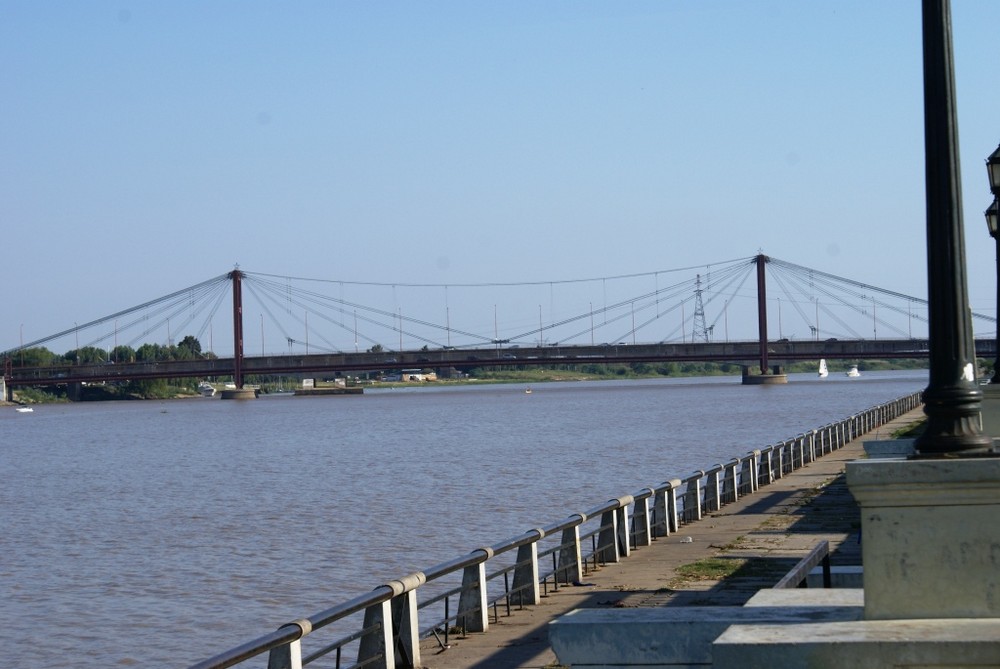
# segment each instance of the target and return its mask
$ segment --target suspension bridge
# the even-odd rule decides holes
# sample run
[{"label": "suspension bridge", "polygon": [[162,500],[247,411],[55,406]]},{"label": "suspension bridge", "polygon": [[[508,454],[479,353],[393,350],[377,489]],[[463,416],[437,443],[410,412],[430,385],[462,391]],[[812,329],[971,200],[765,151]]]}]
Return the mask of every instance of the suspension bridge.
[{"label": "suspension bridge", "polygon": [[[3,351],[6,387],[171,378],[232,378],[236,389],[243,389],[246,376],[340,373],[421,368],[448,370],[506,365],[603,364],[720,361],[744,366],[744,382],[767,382],[781,377],[781,365],[793,361],[828,359],[858,360],[927,357],[927,300],[760,254],[750,257],[699,266],[621,276],[553,281],[473,284],[408,284],[315,279],[249,272],[238,268],[200,283]],[[996,318],[974,313],[977,356],[995,356]]]}]

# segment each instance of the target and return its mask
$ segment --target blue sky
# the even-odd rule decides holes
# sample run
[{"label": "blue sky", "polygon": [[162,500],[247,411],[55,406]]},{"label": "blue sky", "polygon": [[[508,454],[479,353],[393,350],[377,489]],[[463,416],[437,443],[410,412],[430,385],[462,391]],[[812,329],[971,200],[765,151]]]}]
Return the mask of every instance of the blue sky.
[{"label": "blue sky", "polygon": [[[4,233],[4,316],[0,321],[0,350],[151,299],[233,269],[327,279],[441,284],[558,280],[648,272],[765,254],[912,295],[926,295],[920,9],[917,1],[424,2],[0,2],[0,212]],[[955,0],[953,16],[970,295],[974,310],[995,314],[995,248],[981,214],[991,200],[983,160],[1000,142],[1000,96],[995,65],[1000,4],[992,0]]]}]

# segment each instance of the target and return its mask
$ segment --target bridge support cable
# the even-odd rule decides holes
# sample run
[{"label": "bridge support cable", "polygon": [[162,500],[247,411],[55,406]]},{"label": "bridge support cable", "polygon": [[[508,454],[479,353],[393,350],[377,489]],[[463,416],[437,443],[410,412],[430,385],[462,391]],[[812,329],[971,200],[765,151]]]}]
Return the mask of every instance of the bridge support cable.
[{"label": "bridge support cable", "polygon": [[116,320],[142,311],[187,295],[213,285],[228,282],[229,278],[228,274],[223,274],[166,295],[88,322],[68,328],[48,336],[22,344],[16,347],[0,353],[0,357],[8,357],[20,350],[42,346],[55,340],[62,339],[89,329],[112,323]]},{"label": "bridge support cable", "polygon": [[212,321],[220,308],[226,296],[226,291],[220,289],[217,293],[215,301],[207,316],[203,321],[201,326],[196,332],[195,337],[200,341],[203,337],[206,331],[206,330],[210,331]]},{"label": "bridge support cable", "polygon": [[709,327],[713,329],[717,325],[719,320],[725,316],[728,304],[732,303],[748,279],[753,274],[754,265],[751,261],[741,267],[739,272],[733,272],[730,276],[723,277],[723,281],[710,282],[706,289],[708,297],[705,301],[705,305],[710,305],[720,297],[724,297],[724,308],[718,312],[716,316],[711,322]]},{"label": "bridge support cable", "polygon": [[[698,281],[696,277],[629,300],[624,300],[608,308],[622,308],[638,303],[639,307],[635,309],[635,313],[654,312],[654,315],[636,325],[630,330],[613,338],[613,341],[623,341],[669,315],[673,315],[679,309],[683,309],[683,305],[695,299]],[[703,295],[709,295],[703,301],[703,305],[711,303],[726,288],[730,286],[741,277],[746,278],[753,266],[752,261],[742,260],[716,270],[713,280],[704,286]],[[655,338],[662,343],[670,341],[676,334],[686,332],[687,318],[682,318],[681,323],[662,337]],[[616,322],[625,318],[631,314],[624,312],[605,322]],[[672,306],[662,310],[662,305],[667,300],[671,301]],[[678,297],[683,298],[676,302],[672,301]]]},{"label": "bridge support cable", "polygon": [[[789,291],[780,274],[772,271],[770,275],[776,284],[781,287],[783,293],[802,318],[805,323],[819,332],[818,324],[811,324],[808,318],[802,310],[798,299]],[[838,323],[842,327],[853,337],[857,339],[866,339],[857,332],[837,315],[824,307],[825,313]],[[859,313],[863,311],[845,302],[841,302],[846,306]],[[821,305],[817,302],[817,308]]]},{"label": "bridge support cable", "polygon": [[[772,257],[768,267],[772,275],[777,271],[786,276],[794,277],[802,285],[808,284],[810,290],[827,296],[837,303],[854,311],[860,313],[874,301],[874,306],[879,310],[890,311],[910,321],[915,321],[927,326],[929,322],[928,317],[919,312],[914,312],[912,308],[915,304],[922,309],[927,309],[930,302],[926,299],[879,287]],[[972,311],[971,316],[974,322],[985,323],[995,328],[998,319],[994,316]],[[887,325],[902,335],[903,328],[893,327],[880,318],[877,323]],[[913,336],[907,331],[908,338]],[[833,312],[826,311],[828,316]],[[803,290],[803,294],[810,292]]]},{"label": "bridge support cable", "polygon": [[[211,301],[214,297],[217,306],[225,297],[228,287],[223,281],[207,290],[192,291],[169,302],[164,302],[152,314],[146,313],[122,325],[119,331],[127,331],[142,323],[145,328],[126,342],[127,346],[132,347],[144,341],[148,335],[164,328],[167,328],[167,346],[172,345],[171,323],[173,323],[173,332],[181,332],[211,305]],[[157,320],[150,322],[150,316],[157,316]],[[214,309],[204,324],[209,322]]]},{"label": "bridge support cable", "polygon": [[[873,295],[859,294],[854,291],[849,291],[850,295],[855,298],[856,302],[851,302],[829,291],[823,290],[823,294],[827,295],[855,313],[863,316],[873,324],[873,338],[877,338],[877,326],[881,326],[883,330],[889,330],[896,333],[901,338],[912,338],[912,327],[903,328],[877,314],[888,312],[907,319],[908,324],[915,318],[919,321],[926,322],[926,318],[919,316],[914,317],[911,308],[904,309],[897,304],[883,300],[878,299]],[[815,296],[809,294],[803,277],[794,273],[790,278],[792,283],[797,283],[799,295],[807,296],[811,301]],[[855,338],[862,339],[867,338],[857,334],[852,328],[847,329]],[[835,318],[833,312],[824,306],[825,313]],[[780,282],[780,274],[772,272],[772,276]],[[846,323],[838,320],[846,328]],[[808,323],[808,317],[803,317]]]},{"label": "bridge support cable", "polygon": [[[604,315],[603,323],[598,327],[603,328],[609,325],[631,317],[637,312],[641,313],[649,309],[659,309],[661,303],[665,300],[688,294],[690,290],[691,280],[685,281],[605,306],[592,313]],[[641,323],[624,334],[610,339],[617,342],[625,340],[635,332],[677,308],[677,304],[662,312],[657,311],[657,315]],[[547,328],[555,328],[589,318],[591,311],[553,323],[549,324]],[[591,329],[585,329],[571,334],[563,339],[570,341],[589,333]],[[539,329],[521,334],[517,338],[528,337],[539,333]],[[634,309],[637,302],[639,305],[638,310]],[[607,318],[609,313],[614,314],[611,318]]]},{"label": "bridge support cable", "polygon": [[[323,301],[315,298],[299,299],[301,291],[292,289],[290,285],[278,286],[272,282],[263,282],[255,278],[255,274],[248,274],[246,283],[248,290],[255,288],[252,292],[267,315],[278,328],[288,343],[305,343],[290,334],[282,321],[268,308],[267,303],[287,312],[295,322],[305,328],[306,323],[304,318],[300,318],[285,304],[294,306],[303,313],[311,312],[332,323],[337,327],[368,342],[374,346],[377,342],[363,333],[347,328],[341,319],[330,318],[313,306],[326,307]],[[382,323],[357,314],[357,309],[368,310],[358,305],[352,305],[356,307],[353,315],[354,319],[384,327],[389,327]],[[348,312],[341,306],[337,306],[332,309],[344,317]],[[352,304],[339,299],[338,305]],[[340,352],[339,347],[331,345],[333,351]]]},{"label": "bridge support cable", "polygon": [[[256,291],[253,281],[245,281],[244,284],[248,292],[256,298],[262,311],[267,314],[271,324],[277,327],[282,336],[283,340],[290,342],[295,341],[282,321],[274,315],[268,305],[269,301],[273,303],[273,298],[270,294],[266,295],[267,299]],[[290,309],[288,314],[292,315]]]},{"label": "bridge support cable", "polygon": [[[926,305],[928,301],[900,293],[876,287],[779,260],[773,259],[769,269],[776,280],[780,274],[797,284],[802,295],[820,293],[857,314],[870,315],[869,307],[875,311],[891,312],[901,317],[906,317],[908,322],[915,319],[926,324],[927,319],[919,314],[913,315],[912,304]],[[910,336],[907,331],[883,318],[874,320],[886,329],[892,330],[901,336]],[[833,317],[833,312],[824,307],[825,313]],[[863,338],[851,329],[853,336]],[[900,305],[901,301],[906,303],[906,308]],[[883,298],[893,298],[893,302]]]},{"label": "bridge support cable", "polygon": [[[337,298],[323,295],[317,292],[291,288],[282,284],[279,297],[320,316],[324,320],[348,332],[354,333],[343,324],[342,316],[349,315],[362,321],[395,333],[401,333],[407,337],[438,347],[444,347],[443,343],[418,333],[403,330],[397,323],[404,322],[429,328],[434,331],[438,331],[447,336],[453,332],[485,343],[492,342],[492,338],[443,325],[420,319],[403,316],[399,313]],[[259,286],[270,286],[272,282],[258,280],[254,283]],[[340,319],[329,316],[329,311],[341,315]],[[374,344],[375,340],[368,337],[363,337]],[[372,316],[381,316],[384,321],[376,319]],[[338,349],[330,343],[332,349]]]}]

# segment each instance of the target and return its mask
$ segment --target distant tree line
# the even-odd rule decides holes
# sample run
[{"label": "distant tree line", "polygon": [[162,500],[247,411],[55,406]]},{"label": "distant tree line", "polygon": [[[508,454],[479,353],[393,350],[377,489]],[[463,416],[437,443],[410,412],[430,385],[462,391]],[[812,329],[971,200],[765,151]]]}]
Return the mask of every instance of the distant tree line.
[{"label": "distant tree line", "polygon": [[16,351],[12,356],[12,362],[18,366],[34,367],[39,366],[51,366],[63,364],[95,364],[176,361],[215,358],[215,353],[203,352],[200,342],[195,336],[187,335],[176,345],[164,345],[152,343],[147,343],[134,350],[131,346],[120,345],[109,349],[87,346],[71,350],[61,355],[53,352],[44,347],[34,347]]}]

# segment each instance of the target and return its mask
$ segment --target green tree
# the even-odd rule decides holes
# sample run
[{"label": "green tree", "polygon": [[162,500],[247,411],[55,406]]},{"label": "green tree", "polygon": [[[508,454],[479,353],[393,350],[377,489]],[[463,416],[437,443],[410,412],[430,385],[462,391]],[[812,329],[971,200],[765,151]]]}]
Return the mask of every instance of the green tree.
[{"label": "green tree", "polygon": [[145,343],[137,349],[135,354],[138,361],[151,362],[165,359],[164,354],[164,347],[158,344]]},{"label": "green tree", "polygon": [[87,346],[77,351],[80,364],[98,364],[107,361],[107,353],[102,349],[91,346]]},{"label": "green tree", "polygon": [[124,363],[134,362],[136,358],[136,353],[131,347],[124,345],[120,345],[111,350],[111,360],[115,362]]},{"label": "green tree", "polygon": [[200,358],[202,351],[201,345],[198,339],[193,336],[189,335],[183,338],[177,346],[176,358],[184,360]]},{"label": "green tree", "polygon": [[50,365],[61,358],[44,347],[32,347],[19,350],[12,353],[11,357],[13,364],[32,367]]}]

